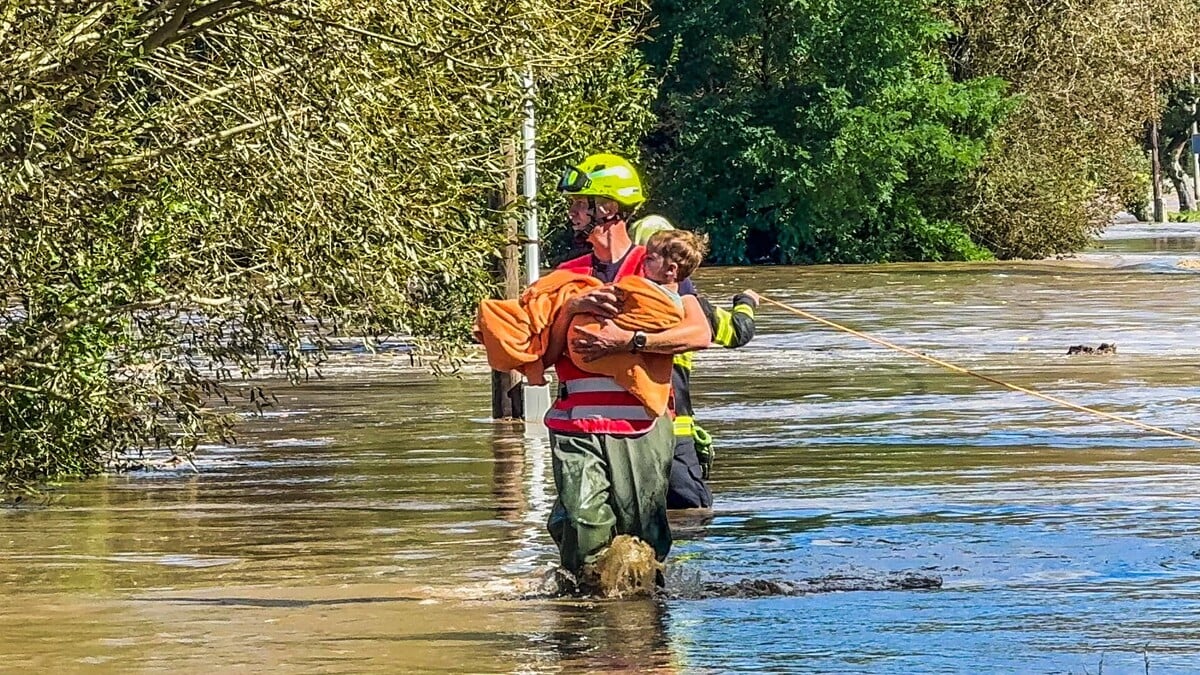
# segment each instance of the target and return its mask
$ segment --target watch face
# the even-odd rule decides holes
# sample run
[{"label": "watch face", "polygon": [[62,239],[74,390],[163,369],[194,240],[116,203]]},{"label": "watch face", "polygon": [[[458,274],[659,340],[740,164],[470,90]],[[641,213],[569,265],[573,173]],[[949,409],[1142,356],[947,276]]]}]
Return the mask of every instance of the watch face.
[{"label": "watch face", "polygon": [[640,332],[635,332],[633,339],[633,343],[636,349],[640,349],[644,348],[647,342],[647,338],[645,334]]}]

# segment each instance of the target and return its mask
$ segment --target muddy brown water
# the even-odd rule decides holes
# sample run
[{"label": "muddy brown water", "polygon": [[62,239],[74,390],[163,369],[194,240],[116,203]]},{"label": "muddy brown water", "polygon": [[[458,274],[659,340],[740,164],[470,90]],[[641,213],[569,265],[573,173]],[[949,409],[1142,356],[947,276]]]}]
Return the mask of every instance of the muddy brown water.
[{"label": "muddy brown water", "polygon": [[[743,351],[711,351],[700,356],[696,382],[699,416],[718,440],[714,513],[678,516],[668,598],[653,601],[593,601],[528,597],[556,557],[543,525],[552,497],[547,444],[541,434],[488,421],[487,375],[475,367],[458,379],[435,379],[408,369],[406,357],[346,357],[321,381],[278,391],[281,403],[261,419],[249,419],[235,446],[206,448],[197,459],[199,474],[183,470],[108,477],[63,487],[47,505],[0,511],[0,671],[220,672],[248,670],[327,672],[1098,672],[1143,672],[1194,672],[1200,664],[1200,447],[1067,410],[924,364],[764,307],[758,339]],[[1014,383],[1179,431],[1200,432],[1200,282],[1196,225],[1165,230],[1120,229],[1080,258],[1042,263],[705,270],[699,285],[716,298],[749,286],[829,318]],[[1117,342],[1113,356],[1066,357],[1068,345]],[[939,578],[940,588],[887,583],[914,575]],[[849,579],[851,586],[816,588],[815,583]]]}]

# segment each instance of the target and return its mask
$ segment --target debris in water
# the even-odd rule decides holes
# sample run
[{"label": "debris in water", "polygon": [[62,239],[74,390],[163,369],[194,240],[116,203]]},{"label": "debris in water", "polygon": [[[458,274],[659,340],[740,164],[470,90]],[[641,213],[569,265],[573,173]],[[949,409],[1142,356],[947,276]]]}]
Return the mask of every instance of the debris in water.
[{"label": "debris in water", "polygon": [[[565,569],[557,568],[543,578],[538,586],[539,595],[562,596],[582,596],[602,598],[654,597],[659,591],[664,568],[663,564],[657,561],[654,551],[648,544],[636,537],[628,535],[618,535],[596,558],[592,563],[585,564],[578,576]],[[537,596],[524,595],[528,598]]]},{"label": "debris in water", "polygon": [[585,564],[581,574],[579,586],[583,592],[605,598],[641,597],[653,595],[658,585],[656,581],[662,574],[664,567],[656,559],[654,550],[647,543],[636,537],[628,535],[618,535],[599,555],[593,563]]},{"label": "debris in water", "polygon": [[1073,345],[1068,348],[1067,355],[1076,355],[1080,354],[1095,355],[1116,354],[1116,343],[1101,343],[1098,347],[1094,348],[1086,345]]},{"label": "debris in water", "polygon": [[523,589],[516,597],[524,600],[567,596],[607,598],[654,597],[675,600],[726,598],[758,598],[776,596],[797,596],[820,593],[863,591],[921,590],[938,589],[944,584],[941,576],[914,570],[874,574],[833,574],[794,581],[746,578],[731,582],[703,581],[699,573],[690,573],[686,568],[672,567],[669,586],[664,588],[664,566],[655,559],[653,551],[646,543],[633,536],[618,536],[593,564],[585,567],[579,579],[563,568],[556,568]]},{"label": "debris in water", "polygon": [[[944,581],[939,576],[915,572],[901,572],[875,576],[831,575],[800,580],[795,582],[781,580],[759,579],[743,579],[733,583],[717,582],[705,582],[697,595],[699,599],[716,598],[753,598],[775,596],[796,596],[817,593],[859,591],[904,590],[938,589]],[[683,599],[678,595],[670,594],[677,599]]]}]

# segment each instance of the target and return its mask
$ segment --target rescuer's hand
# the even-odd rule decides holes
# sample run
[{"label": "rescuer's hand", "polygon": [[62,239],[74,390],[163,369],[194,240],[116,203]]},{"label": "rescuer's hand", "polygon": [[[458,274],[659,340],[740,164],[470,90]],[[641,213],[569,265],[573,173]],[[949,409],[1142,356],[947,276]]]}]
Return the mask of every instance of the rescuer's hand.
[{"label": "rescuer's hand", "polygon": [[570,314],[590,314],[601,319],[611,318],[619,314],[618,296],[612,288],[600,288],[578,296],[568,302],[567,308]]},{"label": "rescuer's hand", "polygon": [[582,326],[575,327],[571,338],[574,349],[587,363],[607,355],[622,352],[628,352],[633,335],[632,331],[622,329],[610,320],[603,320],[598,329],[592,329]]}]

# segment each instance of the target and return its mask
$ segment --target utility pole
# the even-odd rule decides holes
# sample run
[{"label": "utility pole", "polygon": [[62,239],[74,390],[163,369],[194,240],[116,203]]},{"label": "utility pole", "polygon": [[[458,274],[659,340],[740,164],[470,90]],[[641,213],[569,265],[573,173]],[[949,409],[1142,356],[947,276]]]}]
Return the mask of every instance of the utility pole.
[{"label": "utility pole", "polygon": [[527,283],[532,284],[539,278],[539,237],[537,203],[536,134],[534,101],[535,95],[535,87],[531,67],[523,75],[522,82],[525,95],[524,102],[525,117],[522,129],[522,135],[524,156],[523,167],[523,193],[526,200],[528,212],[526,222],[525,237],[526,241],[525,250]]},{"label": "utility pole", "polygon": [[1152,222],[1161,223],[1166,222],[1166,217],[1162,189],[1162,178],[1158,138],[1158,120],[1153,119],[1150,126],[1150,137],[1152,172],[1152,181],[1153,209]]},{"label": "utility pole", "polygon": [[[527,210],[524,237],[526,283],[531,284],[539,279],[539,235],[536,198],[537,194],[535,103],[535,91],[532,69],[527,69],[520,79],[524,94],[523,107],[525,116],[522,126],[522,193],[525,198]],[[499,277],[503,280],[503,298],[516,299],[521,293],[518,229],[512,210],[516,202],[518,170],[515,143],[506,140],[502,145],[502,152],[505,162],[505,179],[496,194],[493,209],[502,212],[505,244],[500,261]],[[502,372],[492,371],[492,415],[494,419],[523,419],[540,424],[550,405],[548,385],[528,385],[517,371]]]}]

